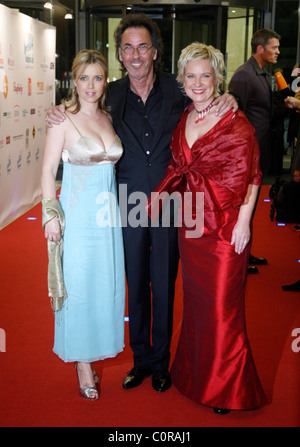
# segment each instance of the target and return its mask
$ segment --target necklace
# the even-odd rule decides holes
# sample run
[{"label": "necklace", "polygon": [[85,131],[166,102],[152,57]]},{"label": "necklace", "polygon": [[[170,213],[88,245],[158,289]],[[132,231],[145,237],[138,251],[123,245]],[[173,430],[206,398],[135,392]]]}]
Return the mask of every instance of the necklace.
[{"label": "necklace", "polygon": [[201,121],[204,120],[205,117],[210,110],[212,106],[213,102],[211,102],[207,107],[202,110],[198,111],[195,107],[195,110],[198,114],[198,119],[196,120],[195,121],[196,124]]}]

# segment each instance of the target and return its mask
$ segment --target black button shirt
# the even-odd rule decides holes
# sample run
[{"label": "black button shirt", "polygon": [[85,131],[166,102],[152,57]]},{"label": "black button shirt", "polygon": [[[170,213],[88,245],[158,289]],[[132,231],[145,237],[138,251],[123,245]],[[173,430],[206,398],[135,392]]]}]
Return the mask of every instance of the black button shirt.
[{"label": "black button shirt", "polygon": [[151,155],[151,146],[154,140],[154,136],[159,123],[161,108],[162,93],[158,81],[156,80],[149,94],[149,95],[145,105],[140,97],[129,89],[127,93],[124,120],[134,134],[142,149],[149,158]]}]

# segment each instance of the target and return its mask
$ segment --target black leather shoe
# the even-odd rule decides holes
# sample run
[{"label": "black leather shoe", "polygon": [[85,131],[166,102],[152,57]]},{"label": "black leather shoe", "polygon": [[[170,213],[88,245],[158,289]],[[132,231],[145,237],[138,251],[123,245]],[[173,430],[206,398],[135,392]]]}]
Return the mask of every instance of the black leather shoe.
[{"label": "black leather shoe", "polygon": [[126,376],[123,381],[123,388],[126,389],[130,389],[138,386],[143,382],[144,378],[145,378],[151,375],[151,371],[147,368],[139,367],[133,367]]},{"label": "black leather shoe", "polygon": [[255,266],[249,265],[248,268],[248,274],[254,274],[259,272],[258,268]]},{"label": "black leather shoe", "polygon": [[154,371],[152,375],[152,387],[157,391],[162,392],[168,390],[171,386],[172,384],[169,373],[164,371],[158,370],[160,371]]},{"label": "black leather shoe", "polygon": [[213,408],[214,413],[218,415],[224,415],[229,413],[231,411],[227,409],[215,408]]},{"label": "black leather shoe", "polygon": [[288,291],[300,292],[300,280],[292,284],[288,285],[283,285],[282,288],[283,290]]},{"label": "black leather shoe", "polygon": [[249,259],[249,264],[252,265],[264,265],[268,264],[267,260],[264,258],[256,257],[250,254]]}]

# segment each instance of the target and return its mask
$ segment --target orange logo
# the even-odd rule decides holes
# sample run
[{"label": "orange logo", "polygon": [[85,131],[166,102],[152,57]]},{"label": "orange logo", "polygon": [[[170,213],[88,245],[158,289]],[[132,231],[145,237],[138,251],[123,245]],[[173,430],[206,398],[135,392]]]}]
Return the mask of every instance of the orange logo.
[{"label": "orange logo", "polygon": [[7,77],[5,74],[3,81],[3,90],[4,98],[7,98],[8,92],[8,82]]}]

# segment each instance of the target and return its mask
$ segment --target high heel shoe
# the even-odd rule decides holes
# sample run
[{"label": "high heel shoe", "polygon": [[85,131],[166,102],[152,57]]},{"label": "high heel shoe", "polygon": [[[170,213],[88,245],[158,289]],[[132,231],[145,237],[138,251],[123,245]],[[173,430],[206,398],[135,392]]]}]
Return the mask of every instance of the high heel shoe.
[{"label": "high heel shoe", "polygon": [[[95,383],[95,386],[94,386],[87,384],[85,384],[82,388],[80,381],[78,370],[78,361],[77,363],[76,361],[74,366],[77,372],[77,374],[79,385],[79,396],[87,400],[94,401],[98,399],[98,397],[99,397],[95,379],[94,378]],[[93,375],[94,377],[94,373],[93,371]],[[98,380],[99,378],[97,374]]]},{"label": "high heel shoe", "polygon": [[227,409],[217,408],[213,408],[214,413],[218,415],[224,415],[229,413],[231,411]]},{"label": "high heel shoe", "polygon": [[94,379],[95,385],[98,385],[100,383],[100,379],[98,374],[97,373],[94,369],[93,365],[91,364],[92,371]]}]

